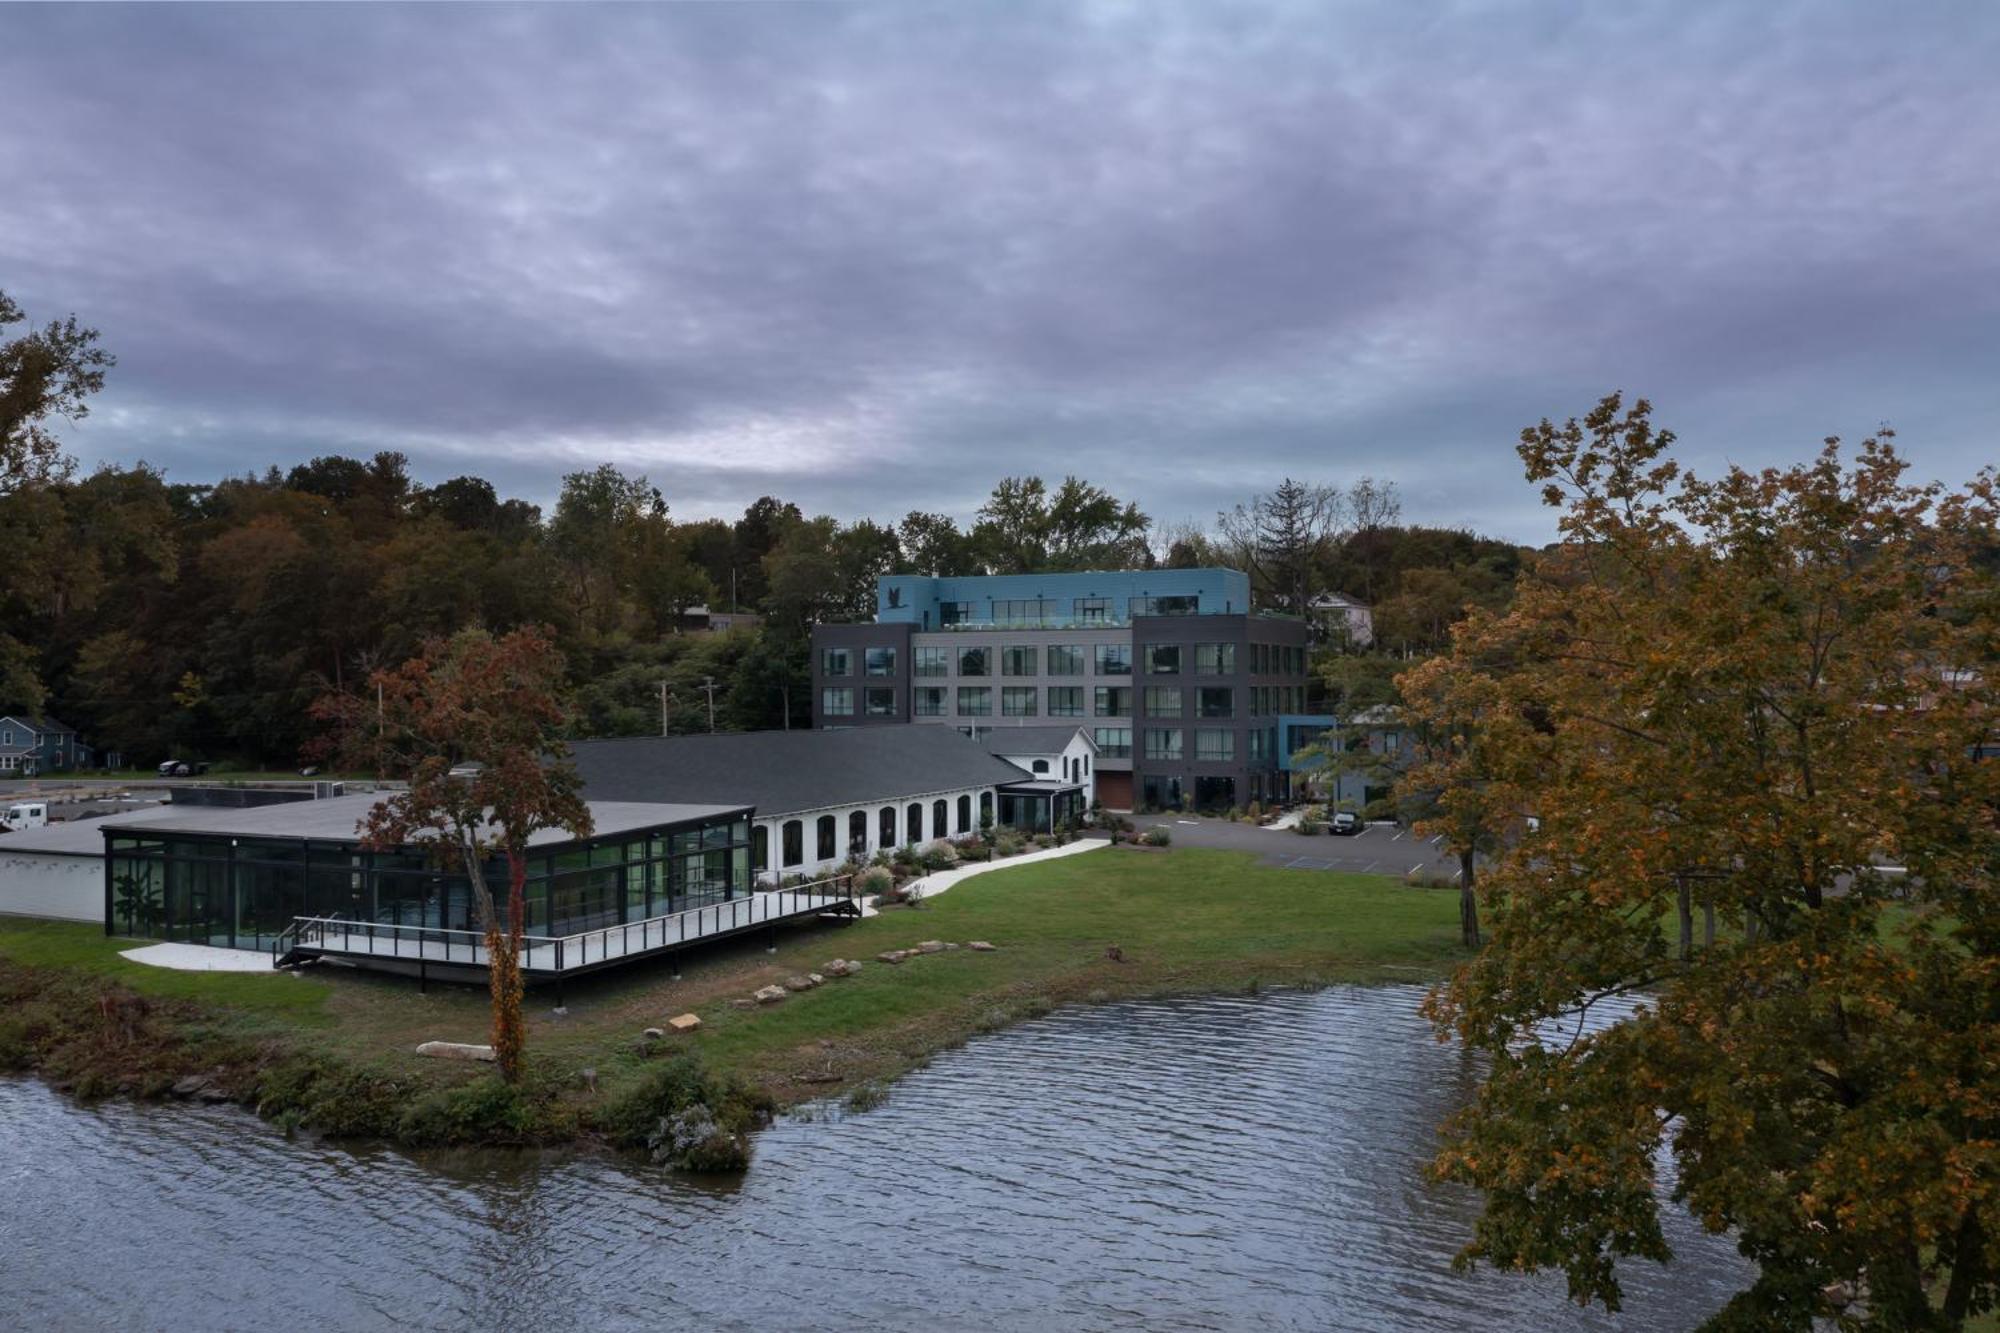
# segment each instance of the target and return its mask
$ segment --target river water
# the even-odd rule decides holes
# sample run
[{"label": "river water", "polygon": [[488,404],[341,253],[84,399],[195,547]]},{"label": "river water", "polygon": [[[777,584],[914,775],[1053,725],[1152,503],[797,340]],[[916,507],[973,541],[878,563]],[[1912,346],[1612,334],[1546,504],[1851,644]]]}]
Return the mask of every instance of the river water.
[{"label": "river water", "polygon": [[724,1186],[597,1156],[486,1152],[423,1156],[290,1140],[236,1108],[74,1105],[33,1081],[0,1080],[0,1328],[597,1330],[1093,1329],[1478,1330],[1686,1329],[1749,1279],[1732,1246],[1671,1209],[1672,1266],[1628,1265],[1626,1310],[1616,1317],[1567,1305],[1560,1275],[1454,1274],[1448,1265],[1477,1208],[1470,1194],[1421,1182],[1438,1121],[1469,1094],[1471,1071],[1460,1053],[1431,1042],[1414,987],[1393,987],[1117,1005],[1063,1011],[945,1053],[868,1113],[791,1117],[760,1136],[749,1174]]}]

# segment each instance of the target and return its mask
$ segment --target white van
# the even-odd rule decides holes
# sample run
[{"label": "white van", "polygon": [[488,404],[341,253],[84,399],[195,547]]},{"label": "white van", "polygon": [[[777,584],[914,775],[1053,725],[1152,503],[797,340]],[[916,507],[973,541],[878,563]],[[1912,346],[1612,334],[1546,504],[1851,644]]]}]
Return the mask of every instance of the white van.
[{"label": "white van", "polygon": [[22,831],[46,826],[48,822],[47,803],[38,801],[13,803],[5,808],[4,813],[0,813],[0,826],[12,831]]}]

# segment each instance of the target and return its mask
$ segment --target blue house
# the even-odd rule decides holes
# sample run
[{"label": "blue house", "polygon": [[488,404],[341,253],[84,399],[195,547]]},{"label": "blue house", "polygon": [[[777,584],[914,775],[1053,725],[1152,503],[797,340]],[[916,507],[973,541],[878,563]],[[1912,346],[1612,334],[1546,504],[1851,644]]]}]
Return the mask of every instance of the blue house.
[{"label": "blue house", "polygon": [[21,714],[0,715],[0,775],[25,777],[93,766],[94,752],[79,740],[74,729],[52,719]]}]

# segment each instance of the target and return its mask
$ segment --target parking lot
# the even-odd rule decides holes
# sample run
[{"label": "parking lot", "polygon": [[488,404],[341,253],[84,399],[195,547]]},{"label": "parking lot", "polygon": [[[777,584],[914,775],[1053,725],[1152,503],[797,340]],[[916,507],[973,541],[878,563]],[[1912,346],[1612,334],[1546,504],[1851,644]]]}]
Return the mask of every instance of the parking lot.
[{"label": "parking lot", "polygon": [[1420,866],[1449,877],[1459,870],[1456,858],[1444,852],[1435,839],[1426,839],[1390,824],[1370,824],[1360,834],[1303,836],[1289,830],[1279,830],[1224,820],[1186,815],[1134,816],[1134,824],[1142,829],[1158,825],[1166,827],[1177,845],[1251,851],[1266,863],[1288,869],[1374,873],[1401,876]]}]

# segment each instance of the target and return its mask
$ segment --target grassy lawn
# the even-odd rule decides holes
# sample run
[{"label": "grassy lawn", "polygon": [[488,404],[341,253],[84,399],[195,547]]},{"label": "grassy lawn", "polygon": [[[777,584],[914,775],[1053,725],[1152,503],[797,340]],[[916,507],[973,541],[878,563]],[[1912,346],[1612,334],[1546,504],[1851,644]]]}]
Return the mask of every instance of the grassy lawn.
[{"label": "grassy lawn", "polygon": [[[1460,957],[1455,892],[1406,888],[1388,877],[1282,870],[1261,865],[1247,853],[1178,848],[1167,851],[1100,850],[978,875],[919,908],[894,908],[854,925],[810,924],[781,931],[775,955],[758,938],[713,946],[686,958],[681,980],[662,961],[569,983],[560,1016],[547,988],[529,993],[529,1053],[538,1083],[588,1122],[590,1099],[612,1098],[658,1065],[661,1050],[695,1049],[708,1068],[766,1091],[781,1102],[845,1091],[895,1077],[939,1049],[1061,1004],[1151,994],[1434,978]],[[0,920],[0,982],[9,966],[101,984],[105,979],[198,1015],[205,1031],[222,1031],[264,1050],[336,1060],[419,1092],[487,1076],[481,1068],[417,1059],[412,1048],[425,1039],[484,1041],[488,1006],[483,988],[435,986],[422,995],[413,980],[324,969],[297,976],[177,973],[126,962],[117,953],[132,946],[88,926]],[[769,1006],[740,1010],[729,1001],[838,957],[863,960],[863,972]],[[996,952],[948,951],[889,966],[876,953],[932,940],[993,942]],[[648,1047],[641,1031],[689,1010],[703,1017],[702,1031]]]}]

